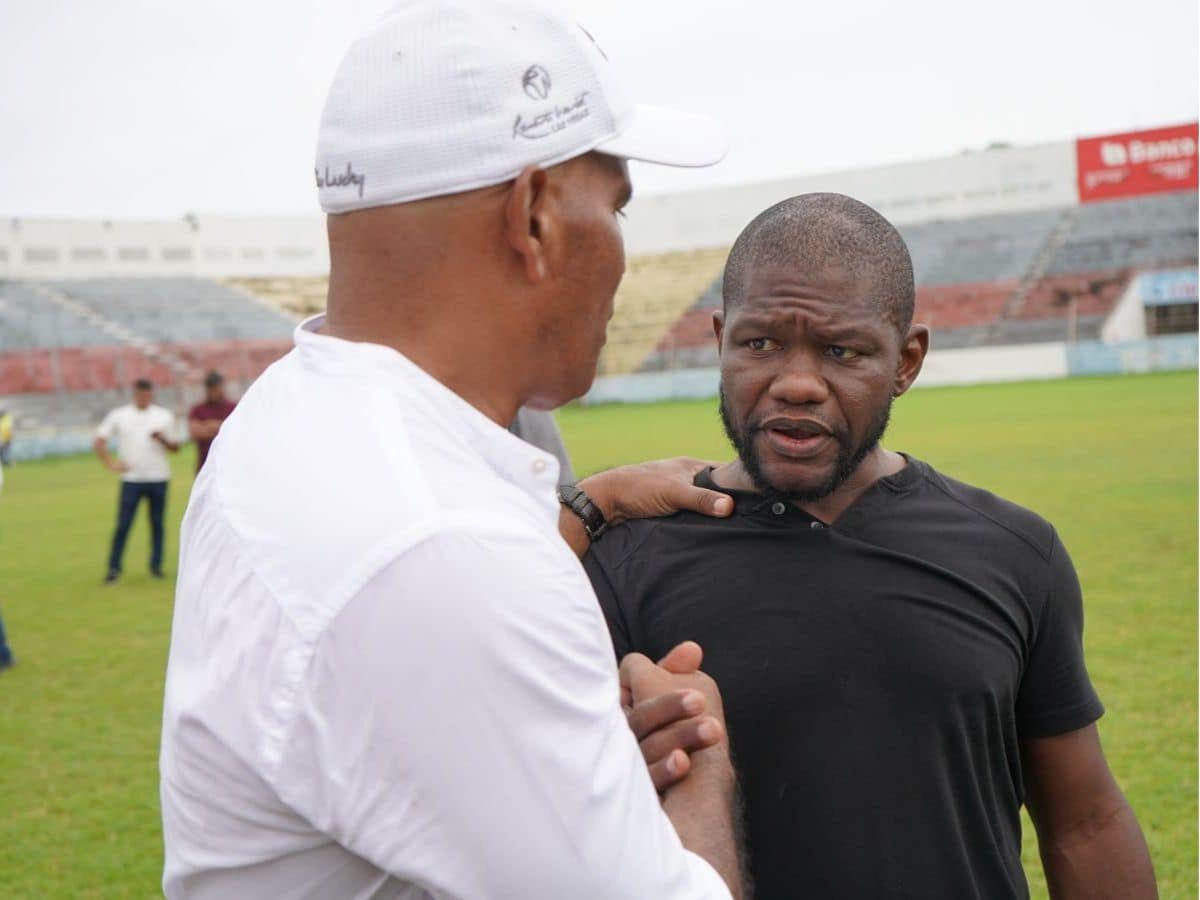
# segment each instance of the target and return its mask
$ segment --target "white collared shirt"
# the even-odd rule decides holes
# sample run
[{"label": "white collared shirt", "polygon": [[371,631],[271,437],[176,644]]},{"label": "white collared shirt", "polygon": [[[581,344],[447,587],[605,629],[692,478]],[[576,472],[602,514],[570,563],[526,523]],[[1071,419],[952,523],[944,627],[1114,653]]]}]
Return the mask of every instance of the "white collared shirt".
[{"label": "white collared shirt", "polygon": [[170,477],[170,467],[166,448],[152,436],[157,432],[169,437],[174,428],[174,416],[167,408],[152,404],[142,409],[131,403],[112,410],[107,414],[96,431],[96,436],[116,443],[117,455],[126,467],[120,478],[125,481],[138,483],[168,481]]},{"label": "white collared shirt", "polygon": [[622,711],[610,638],[584,570],[558,534],[557,461],[508,433],[397,352],[378,345],[348,342],[318,334],[320,316],[297,328],[295,350],[264,372],[223,426],[194,487],[185,520],[166,689],[161,759],[166,895],[171,898],[640,898],[729,897],[724,883],[705,861],[684,849],[661,807]]}]

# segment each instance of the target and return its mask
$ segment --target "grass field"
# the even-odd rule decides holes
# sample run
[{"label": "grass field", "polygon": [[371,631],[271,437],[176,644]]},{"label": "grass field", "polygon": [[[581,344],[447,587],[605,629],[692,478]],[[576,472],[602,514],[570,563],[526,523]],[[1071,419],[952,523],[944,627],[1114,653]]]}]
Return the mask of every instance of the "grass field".
[{"label": "grass field", "polygon": [[[1100,725],[1110,760],[1148,834],[1163,898],[1195,897],[1197,869],[1197,385],[1195,373],[918,391],[898,402],[888,444],[1030,507],[1056,523],[1080,570],[1087,606],[1086,642],[1091,672],[1109,712]],[[157,895],[161,861],[156,768],[162,682],[171,609],[171,586],[145,574],[148,534],[141,518],[129,540],[125,581],[109,588],[99,584],[115,509],[116,484],[94,459],[74,458],[21,465],[9,470],[0,505],[0,606],[19,665],[0,676],[0,895],[6,898],[144,897]],[[712,402],[564,410],[559,418],[580,474],[628,461],[679,453],[721,459],[727,452]],[[169,503],[169,558],[173,558],[193,460],[190,448],[178,457]],[[1025,855],[1035,896],[1045,896],[1031,831]]]}]

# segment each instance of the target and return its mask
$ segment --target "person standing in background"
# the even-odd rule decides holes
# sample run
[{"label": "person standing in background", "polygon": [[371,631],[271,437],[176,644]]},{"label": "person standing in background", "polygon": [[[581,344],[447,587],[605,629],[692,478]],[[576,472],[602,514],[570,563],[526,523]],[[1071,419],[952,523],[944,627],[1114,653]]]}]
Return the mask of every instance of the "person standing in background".
[{"label": "person standing in background", "polygon": [[[152,543],[149,572],[156,578],[163,578],[162,562],[164,539],[163,520],[170,469],[166,452],[177,452],[182,445],[169,436],[174,427],[174,416],[168,409],[154,404],[154,386],[148,379],[138,379],[134,384],[133,402],[108,412],[98,429],[93,444],[94,452],[109,470],[121,476],[117,524],[112,540],[105,583],[114,583],[121,574],[124,546],[141,499],[145,497],[149,503]],[[117,457],[113,457],[109,450],[109,441],[116,443]]]},{"label": "person standing in background", "polygon": [[[11,667],[15,661],[7,642],[2,618],[0,618],[0,671]],[[3,483],[3,465],[0,465],[0,489],[2,489]],[[4,411],[0,411],[0,421],[5,415]]]},{"label": "person standing in background", "polygon": [[13,414],[8,410],[0,406],[0,467],[11,465],[11,445],[13,433]]},{"label": "person standing in background", "polygon": [[235,409],[236,403],[228,399],[224,387],[224,378],[218,371],[209,371],[204,380],[205,392],[205,401],[196,405],[189,411],[188,422],[189,434],[197,448],[196,472],[199,472],[207,458],[210,447],[223,422]]}]

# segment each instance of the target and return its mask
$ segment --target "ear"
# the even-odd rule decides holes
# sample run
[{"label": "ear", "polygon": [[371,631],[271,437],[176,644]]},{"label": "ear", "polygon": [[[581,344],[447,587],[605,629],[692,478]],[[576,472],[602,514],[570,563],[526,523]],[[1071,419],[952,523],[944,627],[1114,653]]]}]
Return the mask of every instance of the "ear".
[{"label": "ear", "polygon": [[713,328],[717,343],[717,350],[719,359],[722,351],[722,337],[725,324],[725,313],[723,309],[716,309],[713,314]]},{"label": "ear", "polygon": [[893,395],[898,397],[907,392],[919,375],[929,348],[930,332],[925,325],[912,325],[909,330],[901,349],[901,358],[894,377]]},{"label": "ear", "polygon": [[533,284],[538,284],[545,280],[550,269],[547,242],[556,230],[551,223],[549,189],[549,177],[544,169],[530,165],[523,170],[510,186],[504,209],[506,242],[520,258],[527,279]]}]

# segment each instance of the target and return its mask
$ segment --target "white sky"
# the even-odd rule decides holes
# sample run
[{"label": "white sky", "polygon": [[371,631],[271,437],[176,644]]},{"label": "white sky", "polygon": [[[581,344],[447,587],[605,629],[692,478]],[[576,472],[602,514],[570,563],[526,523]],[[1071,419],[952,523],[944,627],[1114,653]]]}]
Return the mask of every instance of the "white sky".
[{"label": "white sky", "polygon": [[[872,0],[822,3],[793,0],[562,0],[600,41],[638,100],[717,114],[730,127],[735,143],[727,161],[709,170],[677,171],[642,165],[634,170],[637,191],[656,192],[737,183],[948,154],[1000,140],[1023,144],[1193,120],[1199,107],[1196,0],[1010,0],[1003,3]],[[177,217],[188,211],[223,214],[316,213],[312,163],[316,127],[327,84],[347,43],[390,4],[383,0],[0,0],[0,215],[95,217]]]}]

